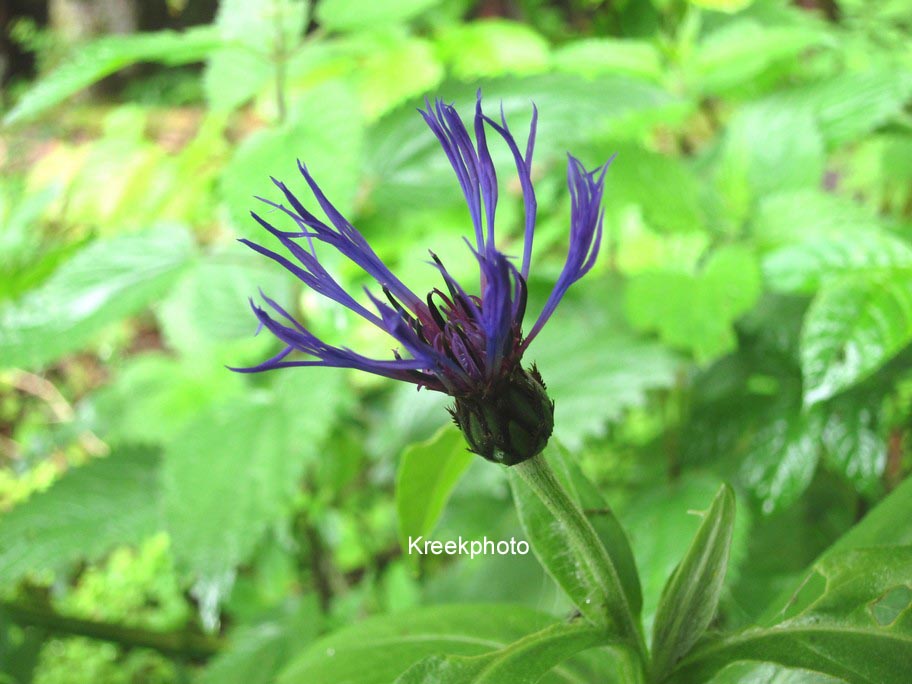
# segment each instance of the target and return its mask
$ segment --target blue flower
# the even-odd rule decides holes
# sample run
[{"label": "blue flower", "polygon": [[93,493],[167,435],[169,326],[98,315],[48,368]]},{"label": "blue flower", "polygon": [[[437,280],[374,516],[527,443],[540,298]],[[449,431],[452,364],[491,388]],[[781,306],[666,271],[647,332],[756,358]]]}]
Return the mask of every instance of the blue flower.
[{"label": "blue flower", "polygon": [[[569,287],[593,268],[602,235],[602,182],[610,160],[590,173],[576,158],[569,156],[568,183],[571,196],[570,241],[566,262],[538,318],[524,336],[523,326],[537,206],[531,175],[537,118],[535,107],[525,150],[519,148],[501,111],[499,123],[483,113],[480,93],[473,114],[474,141],[454,107],[439,100],[419,112],[439,141],[454,170],[468,206],[475,238],[467,243],[480,267],[479,295],[470,293],[449,274],[441,260],[431,251],[432,265],[439,271],[443,285],[420,298],[390,271],[355,227],[330,202],[301,162],[298,167],[329,223],[309,212],[282,181],[273,180],[288,204],[262,200],[288,216],[298,228],[292,231],[279,230],[254,212],[251,216],[280,241],[286,251],[284,255],[247,240],[240,241],[284,267],[311,289],[353,311],[394,338],[398,348],[390,359],[378,360],[323,342],[277,303],[264,294],[265,307],[250,302],[259,322],[285,345],[278,355],[254,367],[236,370],[254,372],[297,366],[350,367],[452,395],[457,402],[452,412],[473,450],[491,460],[511,464],[533,457],[545,446],[553,428],[553,405],[536,370],[527,371],[521,367],[522,355],[550,317]],[[496,248],[494,225],[499,186],[486,139],[490,130],[503,139],[512,154],[522,190],[525,216],[524,246],[520,266]],[[314,240],[332,246],[377,281],[382,297],[367,290],[370,308],[356,300],[323,268],[314,251]],[[293,352],[303,353],[304,358],[291,358]]]}]

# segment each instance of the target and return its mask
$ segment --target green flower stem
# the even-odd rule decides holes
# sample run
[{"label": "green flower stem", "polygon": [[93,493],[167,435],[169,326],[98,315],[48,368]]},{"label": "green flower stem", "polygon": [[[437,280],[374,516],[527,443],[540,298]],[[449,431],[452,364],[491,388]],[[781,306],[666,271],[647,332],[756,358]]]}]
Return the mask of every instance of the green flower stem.
[{"label": "green flower stem", "polygon": [[632,612],[616,569],[598,535],[586,516],[560,483],[543,455],[539,454],[510,468],[510,472],[520,477],[542,502],[558,524],[561,536],[566,539],[566,546],[580,570],[580,578],[589,585],[591,599],[577,606],[582,614],[595,625],[605,628],[633,646],[642,660],[646,663],[646,648],[642,633]]}]

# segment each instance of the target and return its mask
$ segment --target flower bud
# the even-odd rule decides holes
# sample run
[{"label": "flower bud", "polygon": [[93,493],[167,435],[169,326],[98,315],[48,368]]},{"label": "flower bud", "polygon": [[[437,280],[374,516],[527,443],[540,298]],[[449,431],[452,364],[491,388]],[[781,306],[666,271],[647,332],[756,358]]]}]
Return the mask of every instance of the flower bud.
[{"label": "flower bud", "polygon": [[544,384],[536,368],[526,371],[518,366],[515,371],[485,392],[475,395],[455,398],[455,407],[450,411],[465,437],[470,451],[478,454],[490,461],[512,466],[531,458],[543,450],[553,432],[553,416],[554,404],[547,395]]}]

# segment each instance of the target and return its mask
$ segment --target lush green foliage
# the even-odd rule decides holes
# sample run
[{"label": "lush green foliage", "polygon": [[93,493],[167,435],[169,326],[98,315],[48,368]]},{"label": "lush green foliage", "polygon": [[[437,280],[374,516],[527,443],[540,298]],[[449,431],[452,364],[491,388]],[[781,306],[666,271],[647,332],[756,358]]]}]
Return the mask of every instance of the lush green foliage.
[{"label": "lush green foliage", "polygon": [[[100,38],[72,49],[33,82],[14,84],[0,144],[0,682],[183,682],[257,684],[472,682],[907,682],[912,663],[912,461],[908,453],[912,384],[912,11],[903,0],[803,2],[776,0],[481,1],[221,0],[211,26]],[[299,313],[319,335],[369,354],[388,355],[385,342],[234,241],[238,236],[266,240],[249,214],[275,175],[306,196],[294,162],[299,157],[397,274],[419,292],[438,285],[425,250],[433,248],[464,283],[477,276],[464,241],[469,217],[446,159],[414,108],[438,94],[467,111],[478,87],[522,132],[534,101],[541,113],[534,171],[539,207],[529,309],[541,305],[562,265],[569,227],[565,151],[592,166],[619,152],[606,180],[603,254],[529,350],[556,401],[554,438],[544,454],[556,477],[545,484],[467,455],[439,397],[356,374],[318,368],[244,377],[225,368],[256,363],[277,349],[257,328],[247,302],[261,288]],[[408,537],[528,540],[528,555],[461,557],[408,555]],[[498,219],[503,251],[514,254],[522,234],[519,182],[504,170]],[[360,291],[365,275],[330,253],[326,264],[350,292]],[[86,88],[117,72],[122,89],[106,96]],[[510,168],[509,150],[494,148],[498,168]]]}]

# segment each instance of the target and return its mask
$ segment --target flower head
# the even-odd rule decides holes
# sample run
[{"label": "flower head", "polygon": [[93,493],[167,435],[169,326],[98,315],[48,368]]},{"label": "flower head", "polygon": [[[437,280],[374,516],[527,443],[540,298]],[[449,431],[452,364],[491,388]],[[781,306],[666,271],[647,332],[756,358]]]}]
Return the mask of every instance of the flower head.
[{"label": "flower head", "polygon": [[[563,269],[537,320],[524,336],[523,325],[537,206],[531,175],[537,116],[535,107],[525,150],[519,149],[502,112],[498,122],[484,114],[479,93],[473,121],[474,140],[454,107],[439,100],[419,111],[439,141],[454,170],[468,206],[475,238],[466,241],[480,268],[480,294],[472,294],[451,276],[440,259],[431,251],[432,265],[438,270],[443,285],[420,298],[388,269],[355,227],[333,206],[301,162],[298,167],[329,223],[309,212],[283,182],[273,179],[288,204],[262,201],[289,216],[298,228],[292,231],[279,230],[254,212],[251,216],[280,241],[288,254],[281,254],[247,240],[240,241],[283,266],[311,289],[353,311],[394,338],[398,346],[391,359],[378,360],[323,342],[276,302],[263,294],[266,308],[250,302],[257,319],[285,345],[278,355],[243,372],[255,372],[294,366],[321,366],[354,368],[448,394],[456,400],[451,413],[465,435],[470,448],[486,458],[511,465],[532,457],[543,449],[553,429],[553,407],[538,371],[522,369],[521,358],[570,286],[590,270],[597,256],[602,232],[602,182],[610,160],[590,173],[576,158],[569,156],[568,183],[572,202],[569,251]],[[523,252],[519,267],[495,247],[495,218],[498,190],[496,171],[488,149],[487,134],[492,131],[505,142],[513,156],[524,198],[525,224]],[[342,288],[319,261],[314,250],[314,240],[330,245],[360,267],[378,283],[381,294],[367,291],[371,309]],[[289,358],[294,351],[303,353],[306,358]]]}]

